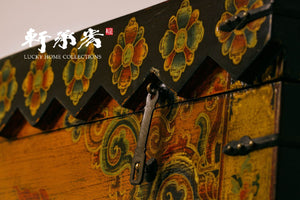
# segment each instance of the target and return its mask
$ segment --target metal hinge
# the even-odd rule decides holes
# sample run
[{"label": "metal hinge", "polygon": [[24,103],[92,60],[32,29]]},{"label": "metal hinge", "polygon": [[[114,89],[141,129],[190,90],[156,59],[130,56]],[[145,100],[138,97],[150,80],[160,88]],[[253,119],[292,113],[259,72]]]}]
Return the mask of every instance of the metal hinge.
[{"label": "metal hinge", "polygon": [[240,30],[246,26],[249,23],[255,20],[266,16],[272,13],[272,3],[269,3],[258,8],[249,10],[247,11],[240,11],[238,14],[231,17],[225,21],[220,24],[219,29],[222,31],[226,32],[230,32],[234,30],[234,29],[239,30]]}]

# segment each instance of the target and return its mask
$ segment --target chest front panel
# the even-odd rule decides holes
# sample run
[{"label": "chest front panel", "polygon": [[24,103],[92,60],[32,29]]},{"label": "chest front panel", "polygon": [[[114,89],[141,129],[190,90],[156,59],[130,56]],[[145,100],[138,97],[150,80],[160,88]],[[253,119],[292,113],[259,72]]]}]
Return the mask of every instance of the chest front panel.
[{"label": "chest front panel", "polygon": [[22,199],[39,198],[46,199],[163,199],[180,197],[180,199],[235,199],[252,197],[258,199],[272,199],[274,192],[274,177],[277,154],[277,148],[269,148],[253,152],[248,155],[235,157],[224,155],[222,151],[225,144],[232,140],[237,140],[243,136],[259,137],[274,133],[278,128],[278,95],[281,88],[279,83],[264,85],[258,88],[245,90],[182,102],[165,106],[155,110],[151,124],[146,153],[148,158],[156,158],[158,162],[158,171],[156,177],[152,183],[145,182],[137,186],[132,186],[129,181],[130,167],[139,133],[143,113],[130,113],[125,109],[113,103],[104,108],[101,115],[105,116],[113,113],[120,115],[109,119],[104,118],[89,124],[83,124],[66,112],[58,122],[68,127],[48,134],[44,133],[11,142],[2,142],[2,151],[1,158],[1,189],[0,194],[7,199],[17,198]]}]

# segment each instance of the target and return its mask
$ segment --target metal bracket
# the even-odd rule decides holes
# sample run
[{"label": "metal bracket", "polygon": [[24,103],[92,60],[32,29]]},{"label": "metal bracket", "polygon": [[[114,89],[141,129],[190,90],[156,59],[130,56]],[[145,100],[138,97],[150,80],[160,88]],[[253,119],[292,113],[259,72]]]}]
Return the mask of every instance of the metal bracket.
[{"label": "metal bracket", "polygon": [[269,147],[277,146],[278,144],[278,134],[273,134],[267,136],[256,138],[253,139],[248,136],[244,136],[239,140],[234,140],[225,145],[224,150],[223,148],[223,153],[233,156],[242,155],[246,155],[253,151]]},{"label": "metal bracket", "polygon": [[239,30],[240,30],[246,26],[249,23],[255,20],[263,17],[268,15],[272,13],[272,3],[269,3],[258,8],[246,11],[240,11],[238,14],[231,17],[225,21],[220,24],[219,29],[222,31],[226,32],[230,32],[234,30],[234,29]]},{"label": "metal bracket", "polygon": [[294,136],[283,136],[278,133],[277,134],[273,134],[262,137],[254,138],[252,140],[252,138],[248,136],[244,136],[239,140],[234,140],[225,145],[223,151],[224,154],[232,156],[242,155],[246,155],[253,151],[276,146],[283,147],[300,149],[300,136],[292,135]]},{"label": "metal bracket", "polygon": [[132,161],[130,179],[130,183],[133,185],[140,185],[143,180],[144,175],[145,171],[148,173],[146,174],[151,174],[150,178],[146,178],[147,181],[151,180],[151,177],[156,177],[155,176],[157,168],[157,163],[155,159],[149,159],[146,165],[146,170],[145,169],[145,164],[146,154],[145,156],[148,135],[154,109],[159,97],[159,90],[155,88],[152,88],[151,85],[148,85],[147,90],[148,90],[148,94],[146,100],[146,104],[144,108],[144,114],[142,120],[139,137],[137,142],[137,146],[135,150],[134,156]]}]

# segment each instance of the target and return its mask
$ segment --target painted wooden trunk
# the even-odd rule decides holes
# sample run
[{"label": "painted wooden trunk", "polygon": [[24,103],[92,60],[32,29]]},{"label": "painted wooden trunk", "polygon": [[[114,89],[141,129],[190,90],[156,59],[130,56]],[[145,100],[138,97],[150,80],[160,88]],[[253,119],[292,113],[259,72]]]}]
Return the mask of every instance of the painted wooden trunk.
[{"label": "painted wooden trunk", "polygon": [[[297,56],[299,37],[294,37],[299,31],[299,14],[295,14],[298,8],[289,6],[291,2],[261,0],[251,1],[234,0],[218,1],[194,1],[184,0],[166,2],[145,10],[93,27],[99,31],[108,30],[107,34],[101,38],[102,48],[97,48],[97,43],[82,44],[85,40],[85,30],[75,34],[78,44],[65,50],[53,48],[54,41],[47,43],[47,53],[38,53],[37,46],[1,60],[0,87],[0,111],[1,129],[0,150],[0,199],[170,199],[186,200],[195,199],[208,200],[212,199],[235,200],[298,199],[300,189],[299,156],[300,150],[298,129],[300,92],[299,71]],[[146,159],[155,158],[158,165],[152,181],[143,180],[142,184],[134,185],[130,183],[131,166],[139,138],[147,91],[145,87],[149,84],[165,84],[168,91],[157,104],[152,117],[146,149]],[[254,139],[271,135],[279,136],[276,144],[238,155],[228,155],[224,153],[231,141],[239,141],[244,135]],[[243,11],[247,12],[269,4],[273,6],[273,11],[241,27],[228,32],[220,30],[220,24]],[[292,32],[282,31],[288,18],[292,23],[285,28]],[[36,57],[28,60],[23,56],[35,53]],[[243,143],[237,143],[237,150],[244,149]],[[61,55],[60,59],[55,59],[52,55]],[[71,58],[81,54],[87,57]],[[285,16],[286,11],[296,11]],[[62,59],[67,51],[68,59]]]}]

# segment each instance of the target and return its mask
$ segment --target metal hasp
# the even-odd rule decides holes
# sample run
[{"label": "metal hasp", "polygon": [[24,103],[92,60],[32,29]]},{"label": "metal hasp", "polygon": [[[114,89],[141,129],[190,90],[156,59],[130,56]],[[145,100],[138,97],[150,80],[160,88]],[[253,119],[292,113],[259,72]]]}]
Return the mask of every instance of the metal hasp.
[{"label": "metal hasp", "polygon": [[242,155],[246,155],[253,151],[265,148],[276,146],[278,145],[278,134],[273,134],[267,136],[256,138],[253,139],[248,136],[244,136],[239,140],[238,141],[234,140],[230,142],[224,147],[223,152],[224,153],[227,155],[234,156]]},{"label": "metal hasp", "polygon": [[135,150],[134,156],[132,161],[130,179],[130,183],[133,185],[140,185],[143,180],[144,175],[145,171],[151,172],[152,176],[152,177],[155,176],[156,172],[152,172],[150,168],[157,169],[156,159],[150,159],[148,163],[147,161],[146,168],[148,170],[145,170],[145,164],[146,154],[145,156],[148,135],[154,109],[159,97],[159,93],[158,89],[150,89],[149,85],[147,89],[149,91],[148,92],[146,100],[146,104],[144,108],[144,114],[142,120],[139,137],[137,142],[137,146]]},{"label": "metal hasp", "polygon": [[221,31],[228,32],[230,32],[234,30],[234,29],[239,30],[240,30],[246,26],[249,23],[255,20],[263,17],[268,15],[272,13],[272,3],[268,3],[270,4],[267,4],[258,8],[249,10],[247,11],[240,11],[238,14],[231,17],[225,21],[221,23],[219,27]]}]

